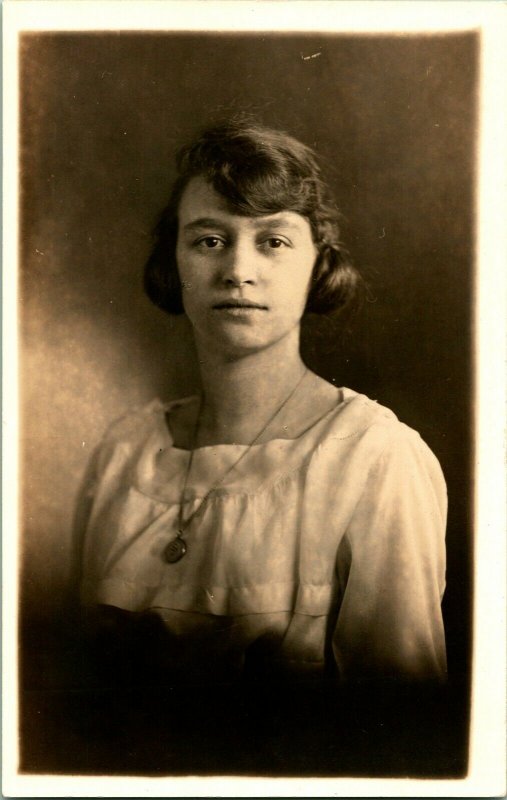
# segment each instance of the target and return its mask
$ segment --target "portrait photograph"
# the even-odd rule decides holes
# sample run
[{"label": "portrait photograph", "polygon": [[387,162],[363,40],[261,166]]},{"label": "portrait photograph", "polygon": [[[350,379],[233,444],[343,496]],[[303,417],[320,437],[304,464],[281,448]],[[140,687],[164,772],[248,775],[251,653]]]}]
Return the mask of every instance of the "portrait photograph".
[{"label": "portrait photograph", "polygon": [[505,274],[505,60],[500,42],[507,29],[505,12],[495,3],[205,2],[73,3],[15,2],[4,5],[4,232],[4,794],[11,796],[489,796],[505,790],[503,716],[505,664],[503,399]]}]

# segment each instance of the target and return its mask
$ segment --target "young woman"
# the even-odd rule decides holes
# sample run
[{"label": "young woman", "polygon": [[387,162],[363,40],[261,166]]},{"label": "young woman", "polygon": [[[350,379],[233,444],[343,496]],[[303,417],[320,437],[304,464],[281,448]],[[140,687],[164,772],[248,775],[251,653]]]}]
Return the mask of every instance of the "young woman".
[{"label": "young woman", "polygon": [[438,462],[418,434],[399,421],[391,411],[348,388],[334,388],[303,364],[299,348],[301,318],[305,312],[331,314],[346,306],[357,294],[361,279],[341,251],[337,216],[312,151],[285,133],[234,120],[209,129],[179,154],[177,180],[158,227],[155,247],[146,268],[145,287],[154,303],[171,314],[185,313],[193,327],[202,382],[201,395],[169,403],[155,401],[115,422],[100,446],[88,495],[90,500],[82,562],[82,600],[109,645],[119,635],[123,668],[148,672],[164,681],[224,682],[243,676],[330,676],[339,681],[363,678],[443,679],[447,667],[440,603],[444,589],[446,489]]}]

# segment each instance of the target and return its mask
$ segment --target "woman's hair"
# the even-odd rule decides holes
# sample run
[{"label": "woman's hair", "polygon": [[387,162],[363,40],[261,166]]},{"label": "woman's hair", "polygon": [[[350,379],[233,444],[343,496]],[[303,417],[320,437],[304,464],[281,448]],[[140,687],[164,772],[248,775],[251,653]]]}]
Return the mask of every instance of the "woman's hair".
[{"label": "woman's hair", "polygon": [[180,282],[176,262],[176,248],[178,229],[178,209],[183,192],[192,177],[202,177],[224,198],[232,211],[243,216],[262,216],[284,211],[292,211],[308,219],[318,254],[315,263],[305,311],[324,314],[336,313],[358,297],[362,284],[359,273],[351,264],[339,241],[339,212],[333,203],[313,151],[308,147],[286,133],[243,120],[232,120],[206,129],[195,141],[182,148],[177,157],[178,174],[169,199],[155,230],[155,245],[145,267],[144,284],[147,295],[156,305],[171,314],[184,314]]}]

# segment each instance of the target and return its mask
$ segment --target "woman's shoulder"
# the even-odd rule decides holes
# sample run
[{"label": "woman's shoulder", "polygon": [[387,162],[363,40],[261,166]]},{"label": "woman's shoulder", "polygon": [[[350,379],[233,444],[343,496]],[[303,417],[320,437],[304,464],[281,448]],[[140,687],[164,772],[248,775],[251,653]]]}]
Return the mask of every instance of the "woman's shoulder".
[{"label": "woman's shoulder", "polygon": [[407,427],[402,423],[391,409],[364,394],[344,386],[341,390],[342,403],[338,405],[334,416],[335,432],[346,438],[359,438],[366,433],[370,436],[376,436],[380,438],[386,438],[397,435]]},{"label": "woman's shoulder", "polygon": [[348,388],[342,388],[343,405],[337,408],[332,424],[327,432],[328,438],[351,448],[360,448],[362,452],[368,451],[371,459],[388,459],[394,455],[409,454],[429,462],[438,462],[435,456],[418,431],[399,419],[391,409],[366,395]]},{"label": "woman's shoulder", "polygon": [[196,396],[189,396],[171,401],[163,401],[159,398],[155,398],[147,403],[131,407],[113,421],[107,429],[103,437],[103,444],[135,444],[146,439],[156,431],[166,433],[166,416],[172,409],[190,404],[196,401]]}]

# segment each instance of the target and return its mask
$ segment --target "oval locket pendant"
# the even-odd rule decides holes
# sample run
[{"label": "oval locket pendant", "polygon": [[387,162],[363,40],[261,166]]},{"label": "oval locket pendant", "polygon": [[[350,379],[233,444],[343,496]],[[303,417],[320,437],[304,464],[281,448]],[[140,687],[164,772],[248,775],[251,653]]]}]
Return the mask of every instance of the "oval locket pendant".
[{"label": "oval locket pendant", "polygon": [[178,536],[171,541],[169,543],[164,550],[164,554],[165,560],[169,563],[175,563],[179,561],[185,555],[187,551],[187,547],[185,542]]}]

